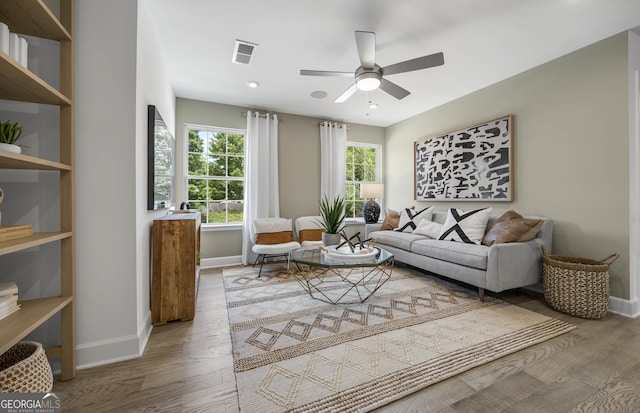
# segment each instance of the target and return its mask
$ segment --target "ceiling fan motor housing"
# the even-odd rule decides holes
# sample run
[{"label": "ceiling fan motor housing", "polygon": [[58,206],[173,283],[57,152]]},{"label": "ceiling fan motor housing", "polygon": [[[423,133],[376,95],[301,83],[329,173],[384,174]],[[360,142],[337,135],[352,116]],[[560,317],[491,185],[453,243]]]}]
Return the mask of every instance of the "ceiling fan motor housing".
[{"label": "ceiling fan motor housing", "polygon": [[381,67],[376,64],[372,69],[366,69],[361,66],[355,71],[355,79],[358,89],[366,91],[374,90],[378,88],[381,82],[382,76],[382,71]]}]

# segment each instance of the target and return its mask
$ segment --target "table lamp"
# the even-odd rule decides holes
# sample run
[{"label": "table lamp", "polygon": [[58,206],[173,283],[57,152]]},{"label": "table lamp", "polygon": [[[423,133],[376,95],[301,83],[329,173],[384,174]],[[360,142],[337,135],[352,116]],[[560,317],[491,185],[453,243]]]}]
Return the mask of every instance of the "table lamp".
[{"label": "table lamp", "polygon": [[384,189],[384,184],[370,183],[372,184],[360,184],[360,197],[368,200],[363,207],[362,214],[365,220],[365,223],[375,223],[378,221],[380,214],[380,206],[375,200],[383,197]]}]

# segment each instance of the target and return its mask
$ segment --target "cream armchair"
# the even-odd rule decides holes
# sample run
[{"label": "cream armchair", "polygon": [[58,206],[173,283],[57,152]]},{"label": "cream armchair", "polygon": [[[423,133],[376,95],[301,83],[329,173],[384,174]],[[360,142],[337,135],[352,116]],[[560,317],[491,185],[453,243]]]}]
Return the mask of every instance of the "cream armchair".
[{"label": "cream armchair", "polygon": [[289,252],[302,246],[294,240],[292,228],[292,220],[285,218],[257,218],[253,224],[253,244],[252,251],[258,255],[253,265],[255,267],[260,259],[261,262],[258,276],[260,276],[265,260],[275,257],[285,257],[287,261],[287,269],[289,266]]},{"label": "cream armchair", "polygon": [[309,247],[322,245],[322,234],[324,230],[321,224],[322,220],[322,216],[304,216],[302,217],[298,217],[295,221],[295,228],[299,243],[304,247]]}]

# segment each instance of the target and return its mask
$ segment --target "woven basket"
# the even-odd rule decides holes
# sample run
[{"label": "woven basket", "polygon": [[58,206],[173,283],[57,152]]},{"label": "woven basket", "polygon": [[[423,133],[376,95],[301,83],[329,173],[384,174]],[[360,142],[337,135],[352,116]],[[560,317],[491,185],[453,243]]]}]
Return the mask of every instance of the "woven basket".
[{"label": "woven basket", "polygon": [[543,245],[542,249],[543,259],[543,273],[544,295],[546,302],[553,308],[561,312],[582,318],[593,319],[598,319],[603,317],[607,314],[609,301],[609,265],[618,258],[619,254],[615,253],[600,261],[582,258],[553,255],[547,255]]},{"label": "woven basket", "polygon": [[16,344],[0,356],[0,392],[43,393],[50,392],[53,386],[53,376],[51,368],[43,348],[40,343],[29,341],[24,341]]}]

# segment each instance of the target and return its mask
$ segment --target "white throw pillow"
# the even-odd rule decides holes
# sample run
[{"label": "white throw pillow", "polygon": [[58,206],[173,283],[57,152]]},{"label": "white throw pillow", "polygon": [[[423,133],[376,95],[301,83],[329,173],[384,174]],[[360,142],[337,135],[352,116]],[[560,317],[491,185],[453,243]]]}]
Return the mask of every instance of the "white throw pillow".
[{"label": "white throw pillow", "polygon": [[448,212],[444,225],[438,237],[439,240],[444,240],[480,244],[484,236],[489,218],[493,208],[478,209],[469,211],[465,211],[454,208],[450,208]]},{"label": "white throw pillow", "polygon": [[425,219],[420,221],[417,227],[413,232],[413,234],[424,235],[428,237],[433,239],[437,239],[443,227],[443,224]]},{"label": "white throw pillow", "polygon": [[412,233],[417,227],[421,220],[426,219],[431,221],[432,217],[434,208],[435,207],[431,206],[418,211],[412,208],[406,208],[401,211],[400,219],[398,227],[395,231],[402,232]]}]

